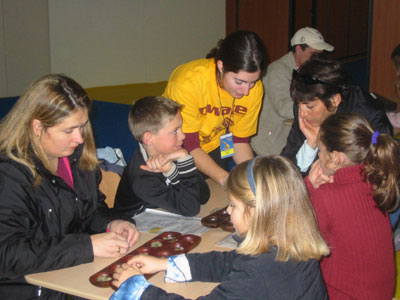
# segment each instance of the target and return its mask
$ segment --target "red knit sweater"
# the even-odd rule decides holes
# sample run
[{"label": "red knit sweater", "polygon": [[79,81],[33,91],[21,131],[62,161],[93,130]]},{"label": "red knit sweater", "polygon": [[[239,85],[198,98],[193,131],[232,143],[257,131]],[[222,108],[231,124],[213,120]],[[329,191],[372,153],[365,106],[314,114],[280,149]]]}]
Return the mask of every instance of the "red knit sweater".
[{"label": "red knit sweater", "polygon": [[321,185],[318,189],[314,189],[308,178],[305,179],[317,217],[320,229],[331,250],[331,255],[321,260],[321,268],[326,284],[330,300],[342,299],[383,300],[393,299],[395,285],[395,267],[391,228],[389,219],[387,214],[383,214],[376,206],[371,194],[372,189],[369,183],[364,182],[360,174],[361,165],[342,168],[334,174],[334,182]]}]

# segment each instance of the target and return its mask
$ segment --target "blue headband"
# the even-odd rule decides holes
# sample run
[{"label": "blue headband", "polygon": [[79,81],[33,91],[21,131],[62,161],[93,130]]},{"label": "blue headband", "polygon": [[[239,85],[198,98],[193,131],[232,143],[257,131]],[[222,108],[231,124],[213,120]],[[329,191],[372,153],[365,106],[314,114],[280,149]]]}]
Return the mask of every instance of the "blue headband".
[{"label": "blue headband", "polygon": [[379,131],[375,131],[372,136],[371,141],[371,143],[375,145],[377,144],[377,140],[380,133]]},{"label": "blue headband", "polygon": [[254,172],[253,167],[254,169],[254,164],[255,160],[259,158],[259,156],[258,156],[249,161],[249,162],[247,166],[247,177],[249,185],[255,197],[256,193],[256,190],[254,178]]}]

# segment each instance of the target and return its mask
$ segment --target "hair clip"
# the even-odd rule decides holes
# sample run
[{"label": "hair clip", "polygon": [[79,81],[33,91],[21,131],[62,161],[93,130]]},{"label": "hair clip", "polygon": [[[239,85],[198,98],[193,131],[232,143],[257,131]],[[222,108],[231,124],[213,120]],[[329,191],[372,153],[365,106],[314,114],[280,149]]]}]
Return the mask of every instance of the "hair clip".
[{"label": "hair clip", "polygon": [[371,142],[374,146],[375,145],[377,144],[377,140],[380,133],[379,131],[375,131],[372,135]]},{"label": "hair clip", "polygon": [[305,74],[299,74],[299,72],[298,71],[294,69],[292,72],[292,77],[293,79],[301,81],[308,85],[323,84],[324,84],[331,87],[337,89],[341,89],[337,86],[332,84],[325,81],[323,81],[311,75]]}]

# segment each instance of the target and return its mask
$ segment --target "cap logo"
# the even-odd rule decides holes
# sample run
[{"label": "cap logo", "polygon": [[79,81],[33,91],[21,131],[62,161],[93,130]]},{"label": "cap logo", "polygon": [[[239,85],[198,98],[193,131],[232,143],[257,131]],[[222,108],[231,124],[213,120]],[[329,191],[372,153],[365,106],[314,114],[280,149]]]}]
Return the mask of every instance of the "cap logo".
[{"label": "cap logo", "polygon": [[300,43],[304,43],[305,41],[305,37],[302,37],[299,39]]}]

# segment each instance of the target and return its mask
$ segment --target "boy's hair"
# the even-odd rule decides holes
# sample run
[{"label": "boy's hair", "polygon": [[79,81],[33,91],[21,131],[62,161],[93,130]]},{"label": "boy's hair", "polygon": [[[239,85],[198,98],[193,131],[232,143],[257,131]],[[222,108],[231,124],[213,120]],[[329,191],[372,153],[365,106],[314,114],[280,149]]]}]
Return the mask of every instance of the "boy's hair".
[{"label": "boy's hair", "polygon": [[137,100],[131,108],[129,115],[129,127],[136,140],[141,143],[143,142],[143,134],[146,132],[152,132],[153,134],[157,134],[159,130],[165,126],[167,120],[171,122],[179,112],[182,105],[168,98],[160,96],[149,96]]},{"label": "boy's hair", "polygon": [[363,116],[353,113],[338,113],[327,118],[323,123],[319,131],[319,140],[325,146],[327,151],[331,152],[335,151],[344,153],[351,162],[355,164],[364,164],[364,177],[373,185],[373,196],[378,208],[384,213],[392,211],[396,208],[396,201],[399,197],[399,188],[398,188],[400,169],[400,164],[398,154],[399,149],[396,141],[386,134],[375,133],[375,140],[372,139],[374,131],[369,123]]},{"label": "boy's hair", "polygon": [[[311,258],[318,259],[329,254],[329,249],[319,231],[315,215],[303,179],[294,164],[286,158],[275,155],[263,157],[256,157],[252,168],[255,186],[255,196],[250,187],[247,172],[248,162],[244,162],[235,167],[227,179],[226,188],[228,194],[243,202],[246,208],[245,215],[249,221],[249,228],[244,240],[237,249],[240,254],[255,255],[269,251],[270,247],[277,247],[276,261],[286,261],[290,259],[300,261],[305,261]],[[254,209],[251,217],[250,208]]]}]

